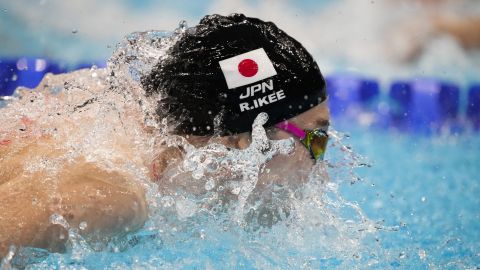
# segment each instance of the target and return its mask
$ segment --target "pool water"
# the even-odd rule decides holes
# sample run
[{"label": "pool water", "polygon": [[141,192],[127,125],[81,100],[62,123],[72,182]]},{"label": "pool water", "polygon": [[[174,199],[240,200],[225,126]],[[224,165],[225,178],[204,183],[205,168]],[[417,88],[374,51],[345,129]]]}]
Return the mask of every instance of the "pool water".
[{"label": "pool water", "polygon": [[[228,187],[216,184],[211,186],[205,175],[193,175],[203,164],[191,165],[192,181],[204,181],[205,192],[196,196],[180,191],[182,195],[175,197],[163,194],[155,184],[148,182],[144,168],[131,160],[117,160],[112,147],[124,140],[142,154],[152,151],[153,139],[142,132],[138,119],[120,118],[138,106],[137,112],[153,113],[156,97],[137,102],[132,93],[140,89],[134,85],[166,51],[167,33],[153,32],[133,33],[110,59],[109,68],[115,71],[93,68],[75,73],[48,77],[48,83],[42,84],[46,91],[35,93],[2,109],[14,130],[19,112],[48,126],[53,134],[65,139],[67,148],[76,147],[69,155],[87,155],[91,160],[105,163],[118,169],[131,171],[146,188],[149,207],[149,219],[141,230],[111,243],[104,249],[93,248],[79,234],[80,228],[70,228],[67,252],[62,254],[26,247],[13,249],[1,264],[3,268],[50,269],[478,269],[480,265],[480,188],[479,184],[480,138],[477,134],[442,136],[429,136],[370,129],[334,121],[325,162],[314,167],[308,182],[296,187],[272,185],[263,192],[249,192],[247,202],[241,194],[226,208],[219,199]],[[244,165],[239,170],[257,173],[272,151],[241,151],[229,160]],[[206,148],[187,150],[191,156],[220,152],[228,156],[233,153],[212,144]],[[63,112],[57,115],[47,115],[30,104],[30,98],[41,108]],[[62,216],[52,215],[51,222],[69,228]],[[248,190],[253,182],[238,182]],[[160,130],[161,125],[142,119]],[[125,136],[115,136],[119,130],[124,131]],[[255,222],[241,222],[249,216]],[[325,167],[330,180],[324,178]],[[76,119],[65,126],[68,118]],[[45,169],[39,165],[32,171]],[[261,137],[253,140],[261,144]],[[286,140],[282,148],[289,148]],[[160,131],[155,136],[166,136]]]},{"label": "pool water", "polygon": [[385,258],[376,258],[386,266],[402,269],[478,269],[480,265],[480,210],[479,183],[480,139],[477,134],[465,134],[460,136],[432,137],[418,136],[414,134],[396,134],[383,131],[368,131],[358,128],[351,131],[351,143],[357,152],[367,157],[373,164],[371,168],[358,170],[359,175],[364,179],[364,184],[346,185],[341,186],[341,192],[348,200],[357,201],[370,219],[377,220],[384,220],[385,224],[398,226],[398,231],[385,231],[378,234]]},{"label": "pool water", "polygon": [[[326,159],[337,165],[361,161],[366,163],[353,170],[336,167],[329,170],[333,182],[321,188],[323,194],[310,200],[305,197],[296,219],[278,223],[271,228],[248,232],[238,226],[233,225],[219,213],[215,216],[198,216],[192,220],[174,221],[177,227],[160,229],[155,225],[157,216],[152,218],[142,231],[129,236],[123,243],[103,252],[94,252],[81,240],[74,241],[67,254],[50,254],[43,250],[23,249],[24,256],[17,256],[17,265],[29,265],[26,269],[223,269],[228,268],[257,269],[477,269],[480,265],[480,200],[479,158],[480,137],[472,135],[445,137],[427,137],[350,127],[346,138],[342,138],[342,144],[350,145],[356,154],[354,159],[345,158],[349,154],[332,145]],[[359,213],[364,216],[358,220]]]}]

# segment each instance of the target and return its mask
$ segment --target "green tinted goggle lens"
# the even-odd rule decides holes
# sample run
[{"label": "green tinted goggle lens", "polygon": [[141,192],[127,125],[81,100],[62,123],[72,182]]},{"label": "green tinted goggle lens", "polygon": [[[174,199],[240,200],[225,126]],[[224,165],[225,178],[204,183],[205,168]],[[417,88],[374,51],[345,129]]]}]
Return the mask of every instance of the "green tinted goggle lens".
[{"label": "green tinted goggle lens", "polygon": [[328,136],[326,132],[321,128],[317,128],[319,129],[311,130],[305,130],[305,138],[301,140],[303,144],[309,151],[313,159],[318,160],[323,160],[325,153],[328,141]]},{"label": "green tinted goggle lens", "polygon": [[293,135],[299,139],[305,147],[310,151],[311,157],[315,160],[323,160],[327,145],[328,141],[328,135],[327,133],[328,125],[311,130],[305,130],[298,127],[294,124],[287,121],[283,121],[275,125],[276,127],[289,133]]}]

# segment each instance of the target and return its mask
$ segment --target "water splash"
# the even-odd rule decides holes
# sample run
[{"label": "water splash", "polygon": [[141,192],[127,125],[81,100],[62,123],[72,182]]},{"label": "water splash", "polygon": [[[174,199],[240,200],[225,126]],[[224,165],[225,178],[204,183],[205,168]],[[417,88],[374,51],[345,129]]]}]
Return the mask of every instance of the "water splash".
[{"label": "water splash", "polygon": [[15,254],[16,249],[15,246],[10,246],[9,250],[7,254],[0,262],[0,269],[4,270],[8,270],[12,269],[12,261]]},{"label": "water splash", "polygon": [[[294,143],[293,138],[285,140],[273,141],[268,139],[263,125],[267,122],[269,116],[265,113],[260,113],[254,121],[252,127],[252,142],[248,148],[243,150],[234,149],[230,149],[220,144],[210,144],[202,148],[188,151],[183,163],[183,171],[191,173],[194,179],[198,180],[207,177],[206,189],[211,191],[222,176],[215,173],[223,174],[228,173],[230,178],[235,179],[226,183],[226,189],[237,196],[237,209],[235,212],[235,220],[239,223],[243,223],[244,208],[248,198],[256,186],[260,172],[266,162],[272,159],[275,155],[280,154],[286,155],[292,152],[294,147]],[[229,172],[224,172],[227,167]]]},{"label": "water splash", "polygon": [[[243,151],[212,142],[198,149],[181,137],[168,135],[166,122],[155,118],[156,105],[161,96],[146,97],[138,80],[161,59],[167,56],[168,49],[179,37],[190,29],[182,22],[180,27],[172,32],[147,31],[130,34],[119,46],[109,61],[106,69],[92,68],[58,76],[47,75],[35,91],[17,90],[15,100],[0,110],[7,120],[0,128],[0,141],[9,140],[11,146],[21,148],[23,139],[34,140],[51,137],[59,154],[48,157],[31,155],[22,165],[26,174],[46,172],[49,177],[44,180],[53,187],[52,199],[60,197],[55,176],[68,164],[82,158],[109,171],[118,171],[131,176],[139,186],[144,187],[149,208],[149,217],[144,227],[139,231],[114,240],[101,251],[97,251],[78,233],[86,228],[86,223],[73,229],[62,215],[54,214],[50,221],[68,230],[68,250],[63,254],[34,251],[26,254],[43,254],[42,260],[30,260],[25,264],[27,269],[74,269],[107,268],[120,269],[143,268],[167,269],[178,268],[256,268],[262,269],[293,268],[313,269],[338,267],[354,269],[371,257],[372,245],[367,243],[379,227],[367,218],[357,204],[343,200],[338,191],[339,185],[356,182],[354,168],[367,164],[342,142],[343,138],[338,132],[330,131],[331,140],[325,162],[320,162],[310,170],[307,183],[300,183],[294,174],[284,176],[289,182],[259,185],[261,175],[270,175],[265,164],[279,156],[287,156],[294,152],[294,140],[269,140],[263,127],[269,116],[261,113],[253,123],[251,145]],[[165,182],[150,181],[148,161],[153,161],[159,149],[166,146],[181,147],[185,153],[185,159],[170,171]],[[51,147],[51,141],[46,140],[43,147]],[[4,261],[6,266],[13,259],[8,256]]]}]

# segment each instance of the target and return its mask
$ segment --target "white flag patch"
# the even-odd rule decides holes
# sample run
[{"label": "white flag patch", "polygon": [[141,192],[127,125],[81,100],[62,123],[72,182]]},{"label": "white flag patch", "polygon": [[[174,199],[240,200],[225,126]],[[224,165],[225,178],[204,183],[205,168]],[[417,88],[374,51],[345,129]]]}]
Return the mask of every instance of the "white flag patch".
[{"label": "white flag patch", "polygon": [[221,68],[227,83],[228,88],[231,89],[249,84],[271,77],[277,74],[272,63],[263,48],[260,48],[255,50],[245,53],[220,61],[219,62]]}]

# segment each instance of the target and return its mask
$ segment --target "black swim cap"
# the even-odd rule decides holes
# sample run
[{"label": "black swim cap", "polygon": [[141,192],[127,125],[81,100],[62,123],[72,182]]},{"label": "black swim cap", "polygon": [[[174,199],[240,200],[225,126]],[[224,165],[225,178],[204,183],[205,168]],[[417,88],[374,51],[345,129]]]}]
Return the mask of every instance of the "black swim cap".
[{"label": "black swim cap", "polygon": [[199,135],[228,135],[250,131],[253,120],[261,112],[267,112],[270,118],[265,126],[270,126],[306,111],[326,99],[325,81],[316,63],[312,57],[300,43],[278,28],[273,23],[247,17],[242,14],[233,14],[229,16],[213,15],[205,16],[196,27],[190,28],[179,36],[178,41],[169,49],[168,56],[160,61],[149,74],[142,78],[142,84],[147,94],[160,93],[161,98],[156,112],[160,118],[167,118],[177,133]]}]

